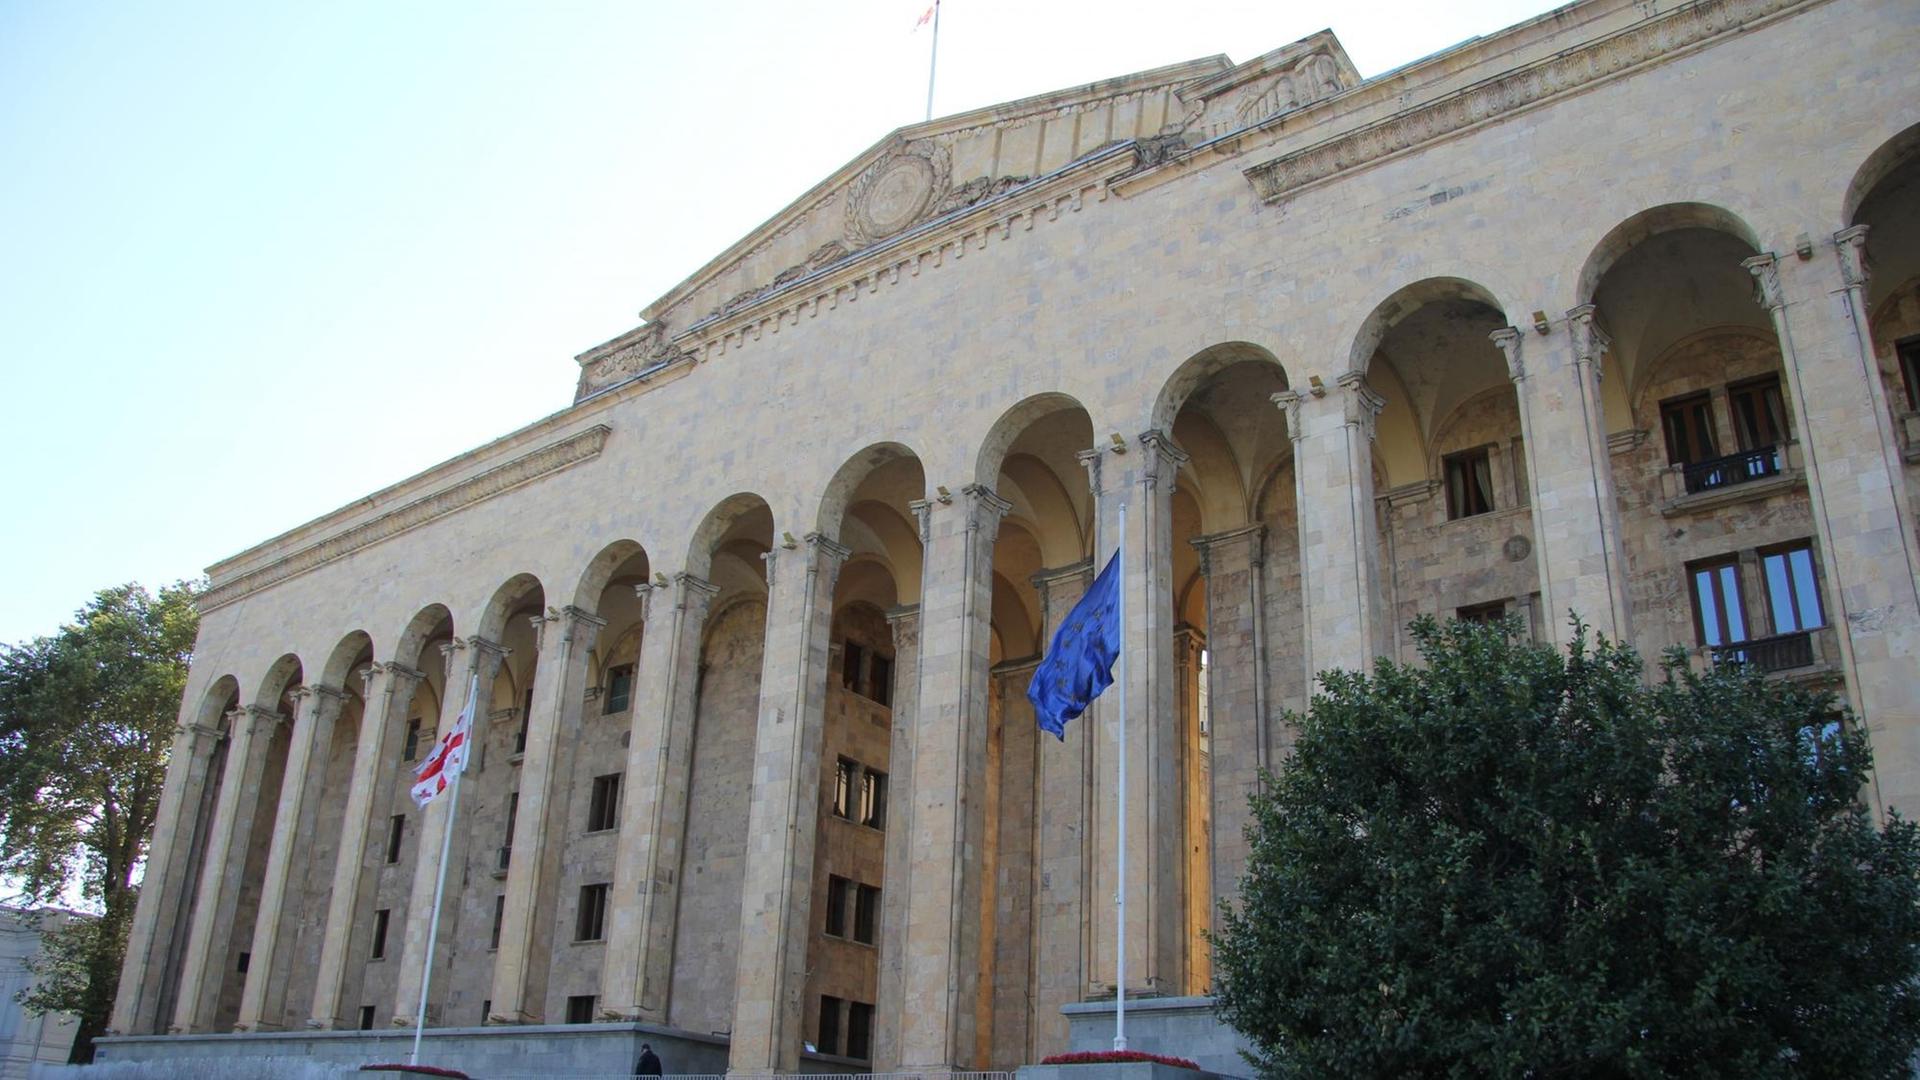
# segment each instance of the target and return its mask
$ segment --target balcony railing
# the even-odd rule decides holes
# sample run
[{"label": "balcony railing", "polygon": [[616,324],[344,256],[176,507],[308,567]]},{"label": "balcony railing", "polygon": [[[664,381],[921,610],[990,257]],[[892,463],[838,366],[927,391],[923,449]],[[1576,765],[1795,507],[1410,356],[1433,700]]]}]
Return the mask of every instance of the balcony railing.
[{"label": "balcony railing", "polygon": [[1781,470],[1781,456],[1777,447],[1771,445],[1699,462],[1685,464],[1682,469],[1685,493],[1694,494],[1778,475]]},{"label": "balcony railing", "polygon": [[1815,660],[1812,630],[1807,630],[1747,641],[1713,648],[1711,652],[1713,664],[1749,664],[1765,672],[1778,672],[1811,666]]}]

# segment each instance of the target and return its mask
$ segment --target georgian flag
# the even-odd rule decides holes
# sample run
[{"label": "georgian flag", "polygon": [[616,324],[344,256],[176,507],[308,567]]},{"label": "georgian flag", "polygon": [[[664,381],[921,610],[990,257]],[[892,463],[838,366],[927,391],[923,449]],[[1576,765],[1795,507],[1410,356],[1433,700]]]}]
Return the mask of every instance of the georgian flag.
[{"label": "georgian flag", "polygon": [[439,740],[434,750],[416,770],[410,795],[419,807],[424,808],[448,787],[465,768],[477,699],[478,677],[476,672],[471,679],[466,703],[450,731]]}]

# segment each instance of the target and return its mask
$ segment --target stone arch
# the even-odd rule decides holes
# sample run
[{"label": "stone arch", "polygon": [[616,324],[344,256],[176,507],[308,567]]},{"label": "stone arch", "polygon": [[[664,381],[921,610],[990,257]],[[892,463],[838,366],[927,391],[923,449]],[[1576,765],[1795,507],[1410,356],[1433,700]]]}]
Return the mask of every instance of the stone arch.
[{"label": "stone arch", "polygon": [[239,680],[231,674],[223,674],[204,691],[191,721],[204,729],[219,731],[224,730],[226,713],[238,706],[241,699],[241,690]]},{"label": "stone arch", "polygon": [[[816,515],[815,530],[825,536],[838,538],[845,518],[855,499],[855,494],[865,480],[876,471],[896,461],[908,460],[919,462],[925,460],[910,448],[900,442],[884,441],[869,445],[850,456],[837,470],[826,486]],[[925,497],[924,482],[919,497]]]},{"label": "stone arch", "polygon": [[1904,129],[1884,142],[1867,156],[1853,174],[1844,192],[1838,219],[1846,226],[1858,224],[1863,204],[1874,190],[1894,172],[1920,155],[1920,123]]},{"label": "stone arch", "polygon": [[264,673],[256,685],[257,689],[253,704],[257,707],[276,711],[281,700],[288,690],[298,685],[303,677],[304,668],[299,656],[288,652],[275,660]]},{"label": "stone arch", "polygon": [[453,633],[454,623],[450,610],[444,604],[434,603],[420,609],[409,621],[397,638],[392,660],[404,666],[418,669],[423,667],[427,658],[422,655],[422,651],[429,640],[436,636],[436,632],[444,628],[449,636]]},{"label": "stone arch", "polygon": [[771,530],[771,509],[767,501],[759,495],[751,492],[740,492],[727,497],[709,511],[693,534],[685,562],[687,572],[703,579],[711,579],[713,554],[739,521],[751,514],[765,513]]},{"label": "stone arch", "polygon": [[644,579],[651,571],[651,562],[643,545],[636,540],[622,539],[607,545],[591,560],[581,576],[573,592],[572,605],[584,611],[597,613],[603,593],[619,572],[635,573]]},{"label": "stone arch", "polygon": [[1706,203],[1688,202],[1666,204],[1641,211],[1614,226],[1595,245],[1582,266],[1575,289],[1576,304],[1585,304],[1593,302],[1601,281],[1614,264],[1640,243],[1658,234],[1689,228],[1702,228],[1729,234],[1741,240],[1756,252],[1763,250],[1756,232],[1739,216],[1722,207]]},{"label": "stone arch", "polygon": [[501,640],[507,629],[507,619],[528,596],[536,591],[544,592],[544,587],[538,577],[530,573],[520,573],[511,577],[497,589],[485,608],[480,621],[478,632],[481,637],[496,642]]},{"label": "stone arch", "polygon": [[319,681],[321,685],[339,689],[353,690],[348,684],[352,669],[357,661],[373,653],[373,641],[370,635],[362,630],[356,630],[346,635],[336,644],[322,668]]},{"label": "stone arch", "polygon": [[1347,370],[1364,374],[1369,371],[1373,357],[1390,332],[1404,320],[1429,304],[1452,300],[1462,300],[1482,304],[1502,313],[1508,309],[1487,287],[1466,278],[1435,275],[1398,288],[1377,304],[1362,322],[1353,339]]},{"label": "stone arch", "polygon": [[982,442],[976,458],[974,482],[991,486],[998,477],[1013,442],[1036,421],[1053,413],[1073,408],[1091,415],[1082,403],[1070,395],[1059,392],[1045,392],[1027,398],[1008,409],[989,429]]},{"label": "stone arch", "polygon": [[1282,390],[1291,385],[1285,366],[1268,349],[1243,341],[1231,341],[1213,345],[1201,350],[1180,365],[1162,386],[1156,397],[1150,417],[1150,429],[1171,432],[1175,418],[1189,397],[1209,380],[1235,364],[1252,361],[1268,364],[1279,370]]},{"label": "stone arch", "polygon": [[[1660,373],[1679,355],[1710,339],[1720,337],[1738,337],[1750,339],[1758,346],[1774,353],[1777,360],[1778,340],[1776,336],[1754,327],[1738,324],[1721,324],[1703,328],[1675,341],[1635,372],[1627,391],[1629,406],[1636,424],[1641,423],[1653,407],[1657,413],[1657,404],[1648,400],[1651,387],[1658,382]],[[1651,423],[1658,426],[1657,414]]]}]

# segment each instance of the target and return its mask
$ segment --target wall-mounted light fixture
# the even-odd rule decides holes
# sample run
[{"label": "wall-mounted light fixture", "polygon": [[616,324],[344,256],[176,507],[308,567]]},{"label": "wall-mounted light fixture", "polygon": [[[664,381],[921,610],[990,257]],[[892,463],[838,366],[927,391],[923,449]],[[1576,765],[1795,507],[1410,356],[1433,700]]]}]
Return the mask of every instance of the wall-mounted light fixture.
[{"label": "wall-mounted light fixture", "polygon": [[936,497],[937,501],[944,505],[950,505],[952,502],[952,496],[950,491],[945,485],[936,486]]},{"label": "wall-mounted light fixture", "polygon": [[1111,448],[1115,454],[1124,454],[1127,450],[1127,445],[1123,437],[1117,432],[1110,432]]},{"label": "wall-mounted light fixture", "polygon": [[1544,311],[1537,310],[1532,313],[1533,327],[1540,335],[1547,335],[1550,331],[1550,323]]}]

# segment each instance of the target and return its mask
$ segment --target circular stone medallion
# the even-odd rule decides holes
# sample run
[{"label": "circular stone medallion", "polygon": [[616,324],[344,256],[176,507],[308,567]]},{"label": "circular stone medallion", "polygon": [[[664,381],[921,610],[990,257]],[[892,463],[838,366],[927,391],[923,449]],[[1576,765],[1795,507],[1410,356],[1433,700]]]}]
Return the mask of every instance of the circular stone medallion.
[{"label": "circular stone medallion", "polygon": [[889,238],[915,225],[925,217],[946,190],[948,164],[945,149],[934,143],[914,143],[874,164],[854,182],[847,208],[847,230],[855,248]]}]

